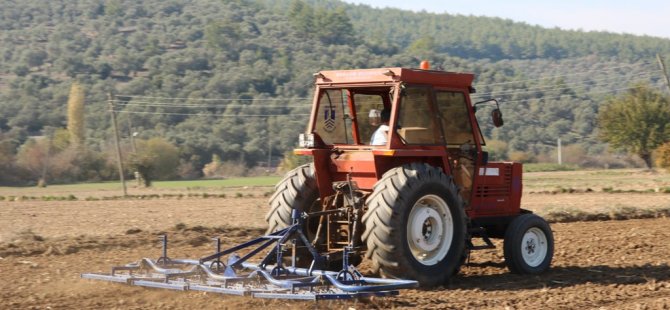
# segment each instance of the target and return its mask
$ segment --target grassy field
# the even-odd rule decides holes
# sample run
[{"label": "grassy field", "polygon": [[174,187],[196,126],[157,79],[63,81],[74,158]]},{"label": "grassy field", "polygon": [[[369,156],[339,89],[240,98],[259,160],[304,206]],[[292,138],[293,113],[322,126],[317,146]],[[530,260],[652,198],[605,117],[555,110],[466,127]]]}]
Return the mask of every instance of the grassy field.
[{"label": "grassy field", "polygon": [[181,181],[163,181],[155,182],[155,188],[175,189],[180,188],[182,189],[213,188],[238,187],[251,186],[257,187],[262,186],[273,186],[282,178],[278,176],[265,176],[261,177],[256,177],[238,178],[219,180],[203,180]]},{"label": "grassy field", "polygon": [[653,191],[658,192],[670,187],[670,173],[659,171],[653,171],[638,169],[616,169],[611,170],[586,170],[570,171],[536,172],[524,173],[524,189],[526,192],[531,191],[548,191],[559,189],[591,190],[597,192],[620,191]]},{"label": "grassy field", "polygon": [[[128,194],[133,195],[170,194],[193,192],[202,193],[216,193],[236,191],[268,191],[282,178],[278,176],[265,176],[261,177],[236,178],[217,180],[162,181],[153,182],[151,188],[140,188],[135,186],[134,179],[126,182]],[[51,185],[44,188],[32,187],[0,187],[0,196],[62,196],[73,195],[77,197],[88,197],[113,196],[122,194],[122,185],[118,182],[84,183],[61,185]]]},{"label": "grassy field", "polygon": [[[525,172],[523,181],[524,185],[524,192],[529,193],[577,191],[575,192],[626,192],[665,192],[670,191],[670,173],[637,169],[621,169],[619,170],[584,170],[540,172]],[[210,193],[217,194],[221,193],[256,192],[267,193],[280,180],[281,176],[264,176],[261,177],[235,178],[220,180],[164,181],[154,182],[152,188],[142,188],[136,187],[134,181],[127,182],[129,195],[175,194],[182,193]],[[51,185],[45,188],[31,187],[0,187],[0,196],[62,196],[73,195],[80,198],[87,197],[115,196],[122,194],[120,182],[104,182],[102,183],[85,183],[62,185]]]},{"label": "grassy field", "polygon": [[[158,206],[175,205],[180,210],[210,206],[210,211],[220,206],[233,206],[246,205],[246,212],[254,209],[256,218],[263,218],[269,198],[274,191],[273,186],[280,180],[278,176],[217,180],[173,181],[156,182],[151,188],[136,187],[134,182],[128,182],[128,197],[124,197],[119,182],[91,183],[49,186],[45,188],[31,187],[0,187],[0,211],[13,209],[22,214],[30,210],[53,209],[56,215],[69,208],[117,209],[132,205],[132,210]],[[531,172],[524,173],[524,191],[520,207],[533,211],[553,222],[563,222],[637,218],[670,217],[670,173],[637,169],[619,170],[598,170]],[[201,223],[208,222],[206,217],[197,219]],[[77,209],[76,214],[84,212]],[[246,216],[238,215],[238,219]]]}]

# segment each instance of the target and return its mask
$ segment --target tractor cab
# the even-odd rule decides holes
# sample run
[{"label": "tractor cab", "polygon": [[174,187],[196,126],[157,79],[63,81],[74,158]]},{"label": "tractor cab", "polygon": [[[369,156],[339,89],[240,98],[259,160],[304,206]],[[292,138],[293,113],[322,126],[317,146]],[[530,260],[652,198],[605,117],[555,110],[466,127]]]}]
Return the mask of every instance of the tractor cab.
[{"label": "tractor cab", "polygon": [[[507,213],[518,213],[521,187],[521,164],[488,162],[488,153],[482,150],[485,142],[480,130],[469,95],[474,89],[472,85],[474,74],[402,68],[383,68],[378,69],[323,71],[316,74],[316,88],[310,122],[306,134],[302,134],[300,140],[301,149],[296,150],[297,154],[314,156],[317,178],[320,184],[322,199],[333,194],[330,183],[351,178],[361,190],[371,190],[374,185],[389,169],[408,163],[419,161],[441,168],[446,174],[453,177],[469,212],[477,212],[487,215],[503,215]],[[495,189],[497,195],[491,195],[490,189],[499,185],[507,186],[507,190]],[[516,177],[516,190],[518,194],[512,195],[512,177]],[[481,195],[473,198],[473,188],[478,189]],[[497,120],[501,123],[503,118],[498,114]]]}]

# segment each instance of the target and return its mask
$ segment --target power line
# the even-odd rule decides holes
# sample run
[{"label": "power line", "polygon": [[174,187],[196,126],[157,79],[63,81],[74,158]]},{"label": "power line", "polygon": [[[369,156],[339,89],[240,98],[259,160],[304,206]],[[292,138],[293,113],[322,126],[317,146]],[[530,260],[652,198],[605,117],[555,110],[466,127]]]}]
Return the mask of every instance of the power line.
[{"label": "power line", "polygon": [[166,107],[199,108],[214,108],[237,107],[267,108],[298,108],[311,107],[311,104],[301,104],[279,105],[261,105],[239,104],[190,104],[186,103],[166,102],[138,101],[111,100],[112,102],[121,104],[125,106],[145,106],[162,107]]},{"label": "power line", "polygon": [[[492,94],[499,95],[507,95],[532,92],[541,90],[546,91],[563,89],[590,87],[604,86],[618,84],[620,83],[618,82],[601,84],[595,83],[595,85],[582,85],[586,82],[592,81],[593,82],[600,82],[604,81],[617,79],[621,79],[623,77],[617,76],[615,77],[608,77],[600,79],[594,79],[590,80],[571,83],[567,83],[560,85],[553,85],[536,87],[526,88],[519,88],[510,90],[498,91],[494,91],[486,93],[478,94],[472,97],[478,97],[491,96]],[[652,72],[642,72],[625,77],[624,79],[627,80],[634,78],[649,77],[653,77]]]},{"label": "power line", "polygon": [[[564,85],[575,85],[573,86],[567,86],[561,87],[551,86],[551,88],[547,87],[529,88],[526,90],[518,90],[508,91],[496,92],[486,93],[490,96],[490,94],[510,96],[512,95],[532,93],[534,92],[541,91],[548,92],[546,91],[560,90],[577,89],[591,87],[603,87],[621,84],[620,82],[612,82],[614,83],[609,83],[590,85],[566,84]],[[652,73],[646,73],[637,77],[653,77]],[[480,98],[485,95],[483,94],[474,98]],[[638,80],[635,82],[640,82],[644,80]],[[632,76],[628,78],[633,78],[636,76]],[[630,80],[625,81],[630,83]]]},{"label": "power line", "polygon": [[[508,101],[504,101],[500,102],[506,104],[510,103],[525,102],[533,100],[538,100],[557,99],[565,97],[578,98],[578,96],[577,95],[567,94],[563,94],[563,95],[548,97],[538,97],[525,99],[521,99]],[[598,91],[590,92],[583,94],[583,96],[595,94],[604,93],[617,92],[623,90],[638,89],[636,88],[644,87],[642,86],[637,86],[633,87],[630,87],[614,89],[603,91]]]},{"label": "power line", "polygon": [[111,110],[118,113],[140,114],[163,115],[172,115],[195,116],[202,116],[225,117],[237,117],[241,118],[248,117],[262,117],[285,116],[308,116],[311,114],[296,114],[292,113],[280,114],[258,114],[254,115],[248,114],[241,114],[237,115],[231,114],[215,114],[193,113],[181,113],[163,112],[141,111],[114,110]]},{"label": "power line", "polygon": [[629,64],[618,66],[611,67],[597,70],[590,70],[574,72],[566,74],[557,75],[541,77],[537,78],[520,80],[514,81],[503,82],[480,85],[477,87],[487,87],[495,85],[501,85],[517,83],[532,81],[537,81],[549,79],[554,79],[560,77],[576,76],[581,75],[590,74],[596,72],[605,72],[617,69],[628,67],[641,67],[644,65],[649,65],[650,63],[645,61],[645,62],[638,64]]},{"label": "power line", "polygon": [[158,97],[150,96],[128,95],[115,95],[115,97],[140,98],[150,99],[173,100],[182,100],[205,101],[278,101],[301,100],[312,100],[312,98],[299,98],[301,97],[295,98],[241,98],[237,99],[229,98],[197,98],[175,97]]}]

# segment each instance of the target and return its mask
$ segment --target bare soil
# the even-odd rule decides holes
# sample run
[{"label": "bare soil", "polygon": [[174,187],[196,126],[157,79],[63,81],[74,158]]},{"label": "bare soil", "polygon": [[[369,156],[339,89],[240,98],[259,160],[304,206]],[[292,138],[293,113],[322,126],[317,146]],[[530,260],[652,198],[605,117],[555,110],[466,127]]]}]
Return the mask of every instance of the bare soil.
[{"label": "bare soil", "polygon": [[[109,272],[111,266],[129,263],[144,257],[156,258],[160,255],[159,234],[168,233],[171,240],[170,257],[197,258],[212,253],[211,237],[222,237],[223,245],[232,245],[259,235],[265,230],[266,198],[232,198],[228,199],[209,199],[47,202],[43,201],[0,202],[0,309],[188,309],[211,308],[229,309],[248,308],[292,308],[336,309],[361,308],[522,309],[670,309],[670,218],[636,220],[559,223],[551,224],[557,242],[552,271],[539,276],[523,276],[510,274],[504,266],[501,243],[496,241],[497,249],[475,252],[460,274],[444,287],[430,290],[405,290],[397,297],[357,301],[316,303],[254,299],[203,293],[156,290],[80,279],[81,272]],[[557,201],[573,201],[577,207],[588,207],[577,202],[592,196],[567,195],[526,195],[523,201],[546,200],[556,196]],[[667,196],[658,196],[649,205],[665,205]],[[626,194],[597,194],[618,197],[619,202],[628,199]],[[367,272],[364,261],[362,271]]]}]

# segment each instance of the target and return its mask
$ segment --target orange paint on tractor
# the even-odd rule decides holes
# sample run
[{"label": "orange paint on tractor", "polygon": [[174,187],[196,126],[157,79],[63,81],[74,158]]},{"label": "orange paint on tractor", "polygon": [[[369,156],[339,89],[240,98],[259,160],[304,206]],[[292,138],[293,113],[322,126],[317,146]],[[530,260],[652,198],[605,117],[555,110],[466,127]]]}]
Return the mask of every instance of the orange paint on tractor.
[{"label": "orange paint on tractor", "polygon": [[[397,131],[390,131],[386,146],[370,146],[367,140],[362,138],[351,143],[326,143],[319,136],[318,126],[320,114],[313,110],[308,132],[316,136],[318,141],[322,142],[316,149],[325,148],[329,150],[311,153],[314,158],[319,184],[325,185],[319,190],[323,198],[333,194],[332,187],[326,185],[338,181],[346,180],[346,175],[350,173],[352,178],[362,190],[370,190],[382,175],[391,168],[412,162],[426,162],[439,167],[448,175],[458,174],[456,180],[468,183],[458,184],[469,194],[465,198],[469,217],[500,216],[516,215],[520,212],[521,182],[521,164],[485,162],[488,157],[482,149],[484,142],[479,132],[479,128],[469,96],[474,78],[472,73],[430,71],[428,61],[423,61],[420,69],[398,68],[322,71],[316,75],[317,92],[314,101],[314,108],[318,109],[322,94],[330,89],[349,89],[355,101],[357,93],[377,94],[387,101],[383,107],[391,111],[389,128],[402,128]],[[470,133],[467,139],[471,144],[473,159],[468,165],[467,172],[456,169],[455,165],[459,165],[460,147],[449,146],[447,133],[439,132],[439,125],[435,124],[436,130],[435,136],[441,136],[443,142],[439,143],[408,144],[401,135],[403,125],[399,119],[399,113],[401,94],[395,94],[398,99],[393,101],[393,94],[389,95],[392,90],[400,92],[404,84],[418,86],[433,94],[440,91],[446,91],[459,94],[463,99],[462,115]],[[359,136],[356,126],[360,119],[351,114],[355,107],[356,102],[348,102],[352,106],[347,117],[353,121],[348,130],[352,131],[352,136]],[[480,176],[476,173],[480,170],[495,166],[496,171],[512,171],[511,174],[494,176],[490,175]],[[430,100],[423,109],[431,111],[437,111],[436,102]],[[294,153],[307,155],[308,149],[299,149]],[[469,180],[463,181],[462,173],[470,174]],[[493,186],[490,182],[496,183],[496,191],[488,190]],[[500,186],[506,187],[501,191]]]},{"label": "orange paint on tractor", "polygon": [[[546,221],[520,208],[522,189],[522,164],[512,162],[490,162],[483,137],[475,113],[475,106],[496,103],[490,114],[495,127],[503,126],[502,114],[495,99],[474,103],[470,100],[474,74],[431,70],[428,61],[423,61],[420,68],[387,68],[321,71],[314,74],[316,86],[308,129],[300,137],[300,148],[293,153],[312,157],[312,163],[290,171],[277,187],[278,191],[271,200],[272,209],[267,217],[271,231],[290,225],[285,215],[296,209],[307,213],[306,218],[315,218],[306,224],[305,230],[315,246],[334,260],[341,259],[346,251],[359,259],[363,254],[372,259],[375,270],[387,276],[416,279],[424,286],[442,285],[456,271],[470,250],[495,247],[488,238],[504,238],[506,262],[511,271],[532,274],[542,272],[549,267],[553,253],[553,237]],[[474,246],[472,238],[481,238],[486,245]]]}]

